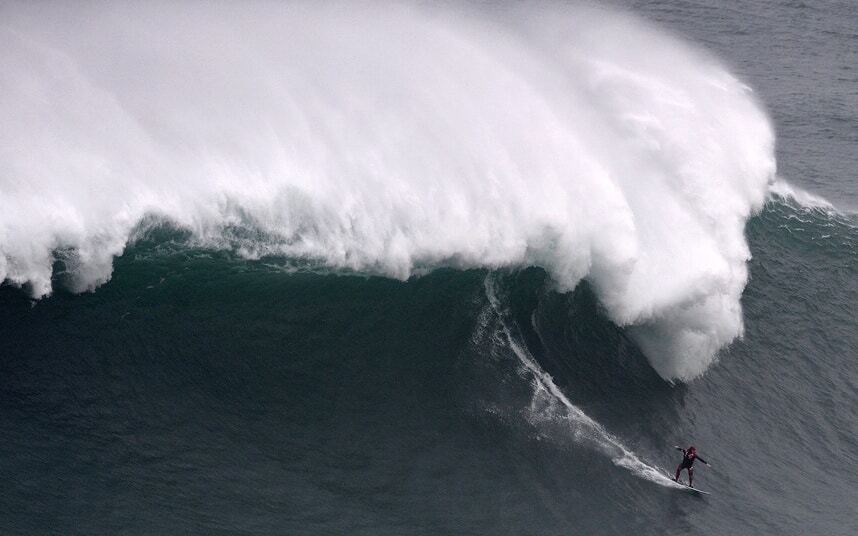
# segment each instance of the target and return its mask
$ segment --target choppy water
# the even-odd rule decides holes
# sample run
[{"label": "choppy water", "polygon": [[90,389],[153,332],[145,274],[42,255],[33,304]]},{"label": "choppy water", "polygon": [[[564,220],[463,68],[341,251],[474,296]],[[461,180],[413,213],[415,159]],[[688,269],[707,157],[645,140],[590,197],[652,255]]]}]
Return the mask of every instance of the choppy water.
[{"label": "choppy water", "polygon": [[[629,2],[631,20],[598,10],[534,6],[515,24],[504,9],[484,5],[457,17],[396,10],[381,19],[297,9],[316,24],[290,27],[322,48],[265,57],[267,90],[259,92],[261,67],[246,65],[248,50],[280,51],[276,22],[223,53],[222,68],[209,68],[214,42],[230,44],[233,31],[259,27],[259,18],[178,15],[155,40],[159,8],[91,10],[95,21],[113,20],[117,32],[80,37],[63,26],[64,10],[3,4],[4,73],[0,112],[7,115],[0,179],[0,268],[9,280],[0,290],[0,534],[855,534],[858,379],[858,236],[855,139],[858,114],[856,7],[849,3]],[[661,475],[676,466],[675,444],[695,444],[713,468],[697,467],[694,479],[709,497],[677,489]],[[249,135],[268,110],[285,121],[295,109],[347,134],[332,137],[308,123],[299,133],[269,117],[264,136]],[[345,105],[337,87],[317,101],[306,93],[332,77],[365,100]],[[192,53],[168,54],[137,45],[179,39]],[[351,46],[344,80],[332,34]],[[728,70],[756,91],[752,96],[720,77]],[[767,156],[776,156],[780,183],[770,189]],[[193,78],[215,87],[199,106]],[[697,43],[729,66],[724,70],[685,42]],[[724,82],[697,102],[700,80]],[[782,180],[823,197],[833,205],[790,191]],[[578,55],[601,57],[611,68],[595,69]],[[402,96],[427,83],[432,91],[413,100]],[[564,43],[570,54],[547,52],[546,43]],[[606,35],[642,49],[614,49]],[[449,102],[434,120],[418,114]],[[462,54],[440,67],[431,62],[455,51]],[[357,124],[370,127],[365,140],[351,136]],[[611,160],[612,149],[630,151],[620,164]],[[450,157],[435,166],[419,153]],[[113,52],[96,50],[111,39],[121,44]],[[186,104],[186,116],[158,115]],[[485,94],[515,97],[478,104]],[[605,33],[593,20],[620,25]],[[564,23],[582,33],[563,38]],[[281,140],[261,149],[248,142]]]}]

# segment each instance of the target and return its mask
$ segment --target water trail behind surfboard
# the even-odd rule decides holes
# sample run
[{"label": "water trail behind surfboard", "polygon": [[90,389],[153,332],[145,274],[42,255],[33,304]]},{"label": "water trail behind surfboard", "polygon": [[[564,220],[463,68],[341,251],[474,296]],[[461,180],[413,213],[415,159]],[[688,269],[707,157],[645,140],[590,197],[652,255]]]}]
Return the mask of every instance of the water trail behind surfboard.
[{"label": "water trail behind surfboard", "polygon": [[486,277],[484,285],[491,315],[497,319],[497,336],[500,343],[509,348],[517,359],[526,375],[531,378],[534,390],[530,408],[531,421],[537,424],[541,423],[563,424],[568,428],[568,433],[576,442],[587,446],[610,457],[613,463],[628,470],[637,477],[668,487],[681,488],[685,487],[668,478],[661,470],[646,463],[602,426],[569,401],[547,372],[542,369],[525,346],[515,323],[510,317],[508,310],[503,306],[499,297],[495,279],[491,274]]}]

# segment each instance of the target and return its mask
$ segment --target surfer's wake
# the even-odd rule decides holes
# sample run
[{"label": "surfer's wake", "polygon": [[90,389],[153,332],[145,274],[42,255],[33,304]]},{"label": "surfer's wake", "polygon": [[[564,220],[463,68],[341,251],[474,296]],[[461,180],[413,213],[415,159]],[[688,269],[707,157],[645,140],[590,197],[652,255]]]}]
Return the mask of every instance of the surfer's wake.
[{"label": "surfer's wake", "polygon": [[[613,463],[628,470],[636,476],[663,486],[683,489],[687,488],[664,475],[662,471],[646,463],[597,422],[587,415],[570,401],[553,381],[550,375],[543,370],[523,344],[514,322],[510,318],[499,297],[494,278],[490,274],[485,281],[485,288],[489,306],[486,314],[491,315],[499,342],[508,348],[517,359],[526,375],[531,379],[534,390],[530,408],[531,422],[537,426],[542,422],[553,424],[564,423],[567,438],[592,448],[610,457]],[[489,329],[489,318],[484,317],[480,330]]]}]

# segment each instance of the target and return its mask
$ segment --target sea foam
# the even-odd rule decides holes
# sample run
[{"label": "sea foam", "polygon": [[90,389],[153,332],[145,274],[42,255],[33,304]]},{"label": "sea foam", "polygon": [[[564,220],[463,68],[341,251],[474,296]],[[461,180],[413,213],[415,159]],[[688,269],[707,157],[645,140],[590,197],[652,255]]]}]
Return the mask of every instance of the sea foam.
[{"label": "sea foam", "polygon": [[53,262],[64,259],[72,291],[92,290],[110,278],[114,256],[121,254],[140,222],[152,215],[189,230],[202,245],[233,248],[250,256],[273,254],[313,259],[326,265],[402,278],[436,267],[544,267],[562,291],[589,280],[611,319],[629,329],[663,378],[688,380],[704,372],[722,347],[743,332],[740,297],[747,280],[748,247],[743,235],[745,220],[762,205],[775,173],[774,138],[770,122],[749,89],[709,55],[628,15],[592,8],[548,6],[461,8],[371,4],[146,4],[34,5],[6,3],[0,14],[0,280],[28,287],[36,298],[50,294]]}]

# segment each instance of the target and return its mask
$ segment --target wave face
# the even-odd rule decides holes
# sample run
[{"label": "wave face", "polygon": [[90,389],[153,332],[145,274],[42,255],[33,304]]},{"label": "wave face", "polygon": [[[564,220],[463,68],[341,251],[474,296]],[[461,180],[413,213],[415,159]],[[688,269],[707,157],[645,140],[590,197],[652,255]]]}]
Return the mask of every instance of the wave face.
[{"label": "wave face", "polygon": [[166,4],[73,6],[5,5],[0,26],[0,147],[0,280],[29,287],[36,298],[50,294],[53,263],[63,261],[71,290],[88,291],[110,279],[113,261],[152,216],[186,229],[203,246],[232,249],[250,258],[273,255],[310,259],[328,266],[404,279],[437,267],[542,267],[562,291],[588,280],[611,321],[626,326],[662,378],[687,380],[702,374],[721,347],[743,333],[740,296],[747,281],[745,221],[763,202],[775,172],[773,128],[748,88],[713,59],[681,41],[624,14],[580,8],[496,8],[487,13],[466,9],[363,5],[358,11],[340,5],[170,6]]},{"label": "wave face", "polygon": [[520,365],[517,372],[520,377],[527,379],[532,386],[533,393],[529,408],[528,422],[540,433],[540,438],[553,439],[561,444],[571,441],[588,447],[609,457],[615,465],[625,468],[635,476],[662,486],[680,489],[685,487],[670,478],[666,472],[642,460],[617,438],[570,401],[553,379],[539,364],[538,360],[529,351],[519,328],[511,318],[512,315],[498,291],[497,278],[490,274],[485,281],[487,305],[480,317],[473,339],[479,349],[487,348],[500,347],[515,356]]},{"label": "wave face", "polygon": [[[388,278],[321,274],[316,266],[268,258],[249,261],[232,251],[188,247],[189,233],[167,227],[147,231],[115,260],[115,277],[96,292],[73,295],[62,290],[34,305],[20,290],[0,286],[0,460],[10,488],[0,503],[4,530],[12,534],[214,533],[408,535],[463,534],[713,534],[852,535],[856,533],[854,511],[858,465],[845,463],[831,479],[831,460],[857,451],[858,364],[854,359],[858,341],[858,223],[856,217],[801,203],[789,195],[774,195],[746,227],[752,255],[743,303],[747,335],[724,351],[723,361],[694,383],[671,386],[656,374],[627,332],[605,317],[591,284],[584,282],[569,293],[557,293],[544,269],[442,270],[403,282]],[[695,444],[713,467],[697,466],[694,483],[713,495],[703,498],[677,490],[665,476],[679,463],[674,444]]]}]

